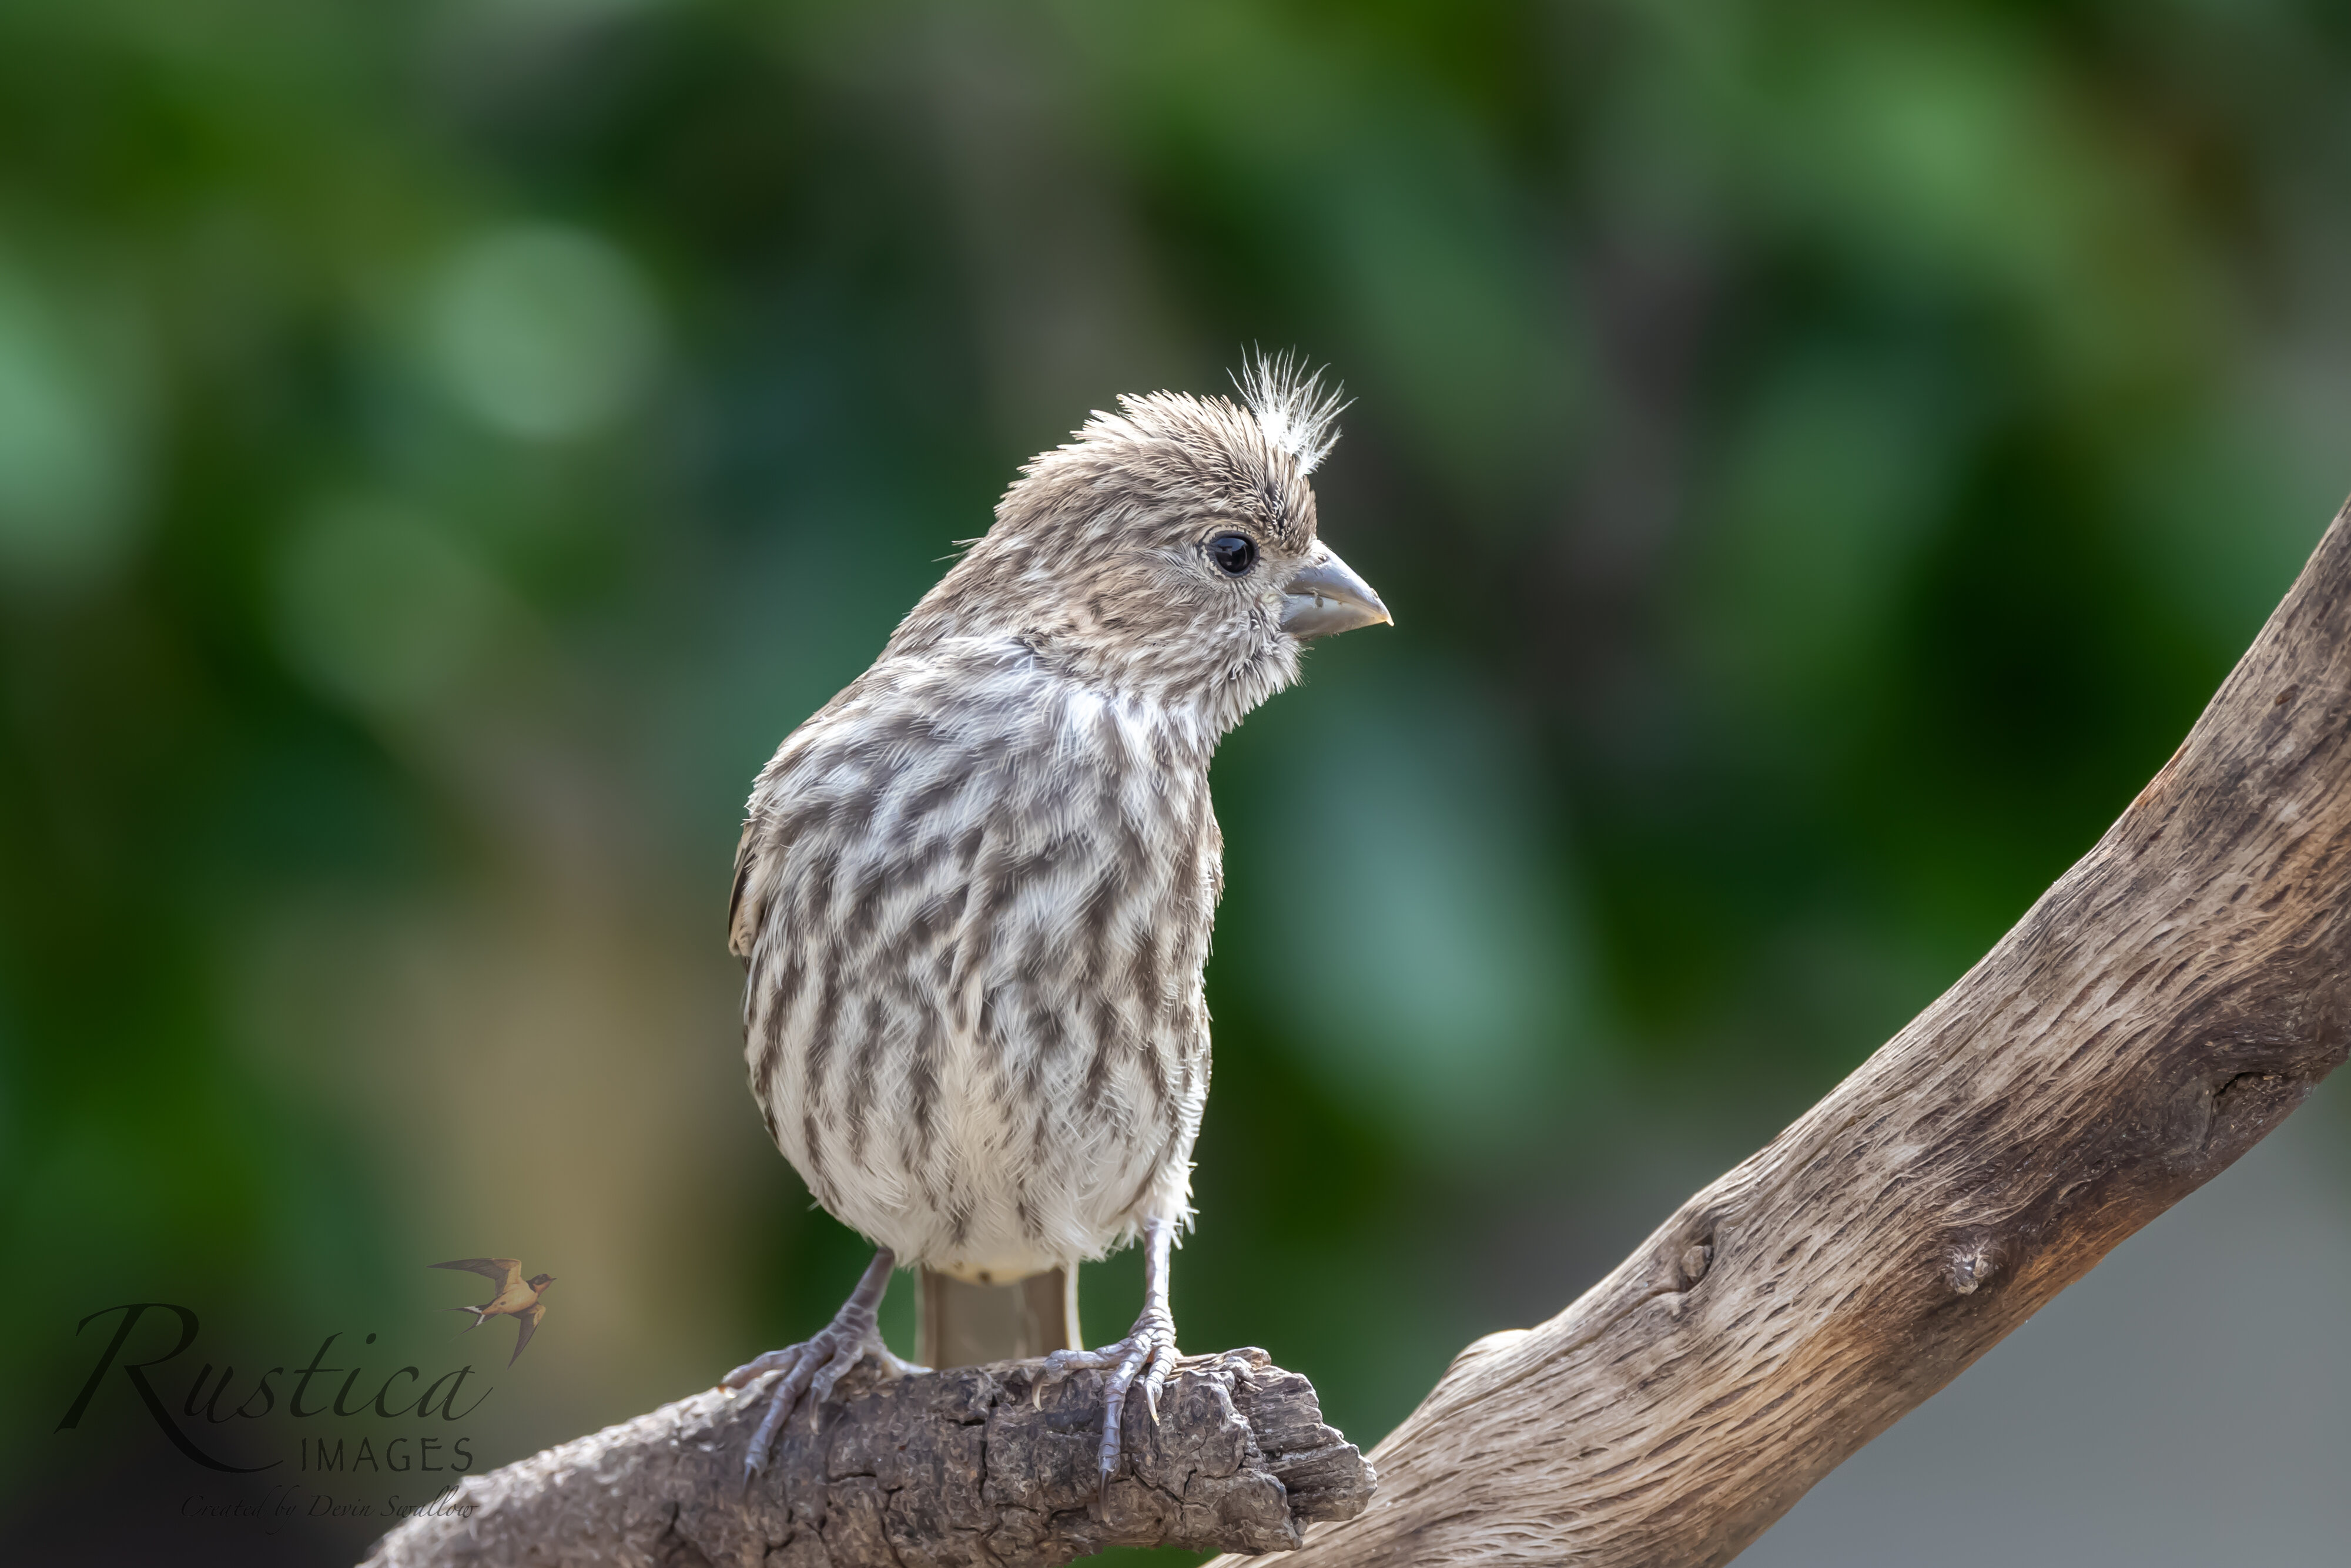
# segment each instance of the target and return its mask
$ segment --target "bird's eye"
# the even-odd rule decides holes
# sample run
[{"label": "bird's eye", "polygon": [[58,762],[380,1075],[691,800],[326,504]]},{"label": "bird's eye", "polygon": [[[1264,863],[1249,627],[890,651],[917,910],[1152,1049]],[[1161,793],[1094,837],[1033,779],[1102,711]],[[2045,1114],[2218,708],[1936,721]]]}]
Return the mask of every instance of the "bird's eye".
[{"label": "bird's eye", "polygon": [[1259,553],[1257,544],[1246,536],[1236,533],[1227,533],[1217,536],[1207,542],[1207,549],[1211,559],[1223,572],[1237,578],[1246,574],[1256,562]]}]

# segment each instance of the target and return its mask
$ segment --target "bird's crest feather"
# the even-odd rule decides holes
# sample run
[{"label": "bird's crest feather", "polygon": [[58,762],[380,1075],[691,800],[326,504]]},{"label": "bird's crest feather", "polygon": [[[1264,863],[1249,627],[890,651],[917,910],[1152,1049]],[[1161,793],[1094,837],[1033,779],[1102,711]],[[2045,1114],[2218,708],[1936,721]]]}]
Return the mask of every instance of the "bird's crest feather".
[{"label": "bird's crest feather", "polygon": [[1257,350],[1245,359],[1242,369],[1233,373],[1234,383],[1263,430],[1269,443],[1295,459],[1301,474],[1311,474],[1337,441],[1336,417],[1349,405],[1342,386],[1324,387],[1322,369],[1308,371],[1303,356],[1292,348],[1274,356]]}]

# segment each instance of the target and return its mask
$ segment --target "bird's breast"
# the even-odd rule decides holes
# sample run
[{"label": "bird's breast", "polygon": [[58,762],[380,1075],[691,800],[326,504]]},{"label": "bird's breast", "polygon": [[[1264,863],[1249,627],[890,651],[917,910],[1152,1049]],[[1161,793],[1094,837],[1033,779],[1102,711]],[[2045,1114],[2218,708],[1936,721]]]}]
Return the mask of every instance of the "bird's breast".
[{"label": "bird's breast", "polygon": [[1219,844],[1197,731],[1173,716],[1093,692],[1044,689],[860,712],[782,780],[747,839],[743,883],[760,902],[747,1000],[747,1057],[768,1125],[828,1209],[913,1258],[1091,1256],[1186,1163],[1207,1080],[1207,1017],[1200,989],[1219,878]]}]

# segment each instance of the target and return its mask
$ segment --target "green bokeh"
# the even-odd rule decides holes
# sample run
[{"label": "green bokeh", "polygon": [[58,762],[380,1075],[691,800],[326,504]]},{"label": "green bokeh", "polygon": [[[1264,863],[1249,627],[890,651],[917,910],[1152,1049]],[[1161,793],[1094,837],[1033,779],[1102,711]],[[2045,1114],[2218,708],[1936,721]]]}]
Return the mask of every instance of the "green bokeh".
[{"label": "green bokeh", "polygon": [[[1325,532],[1395,607],[1399,627],[1341,640],[1228,744],[1217,775],[1231,882],[1210,977],[1217,1066],[1176,1307],[1188,1345],[1261,1344],[1317,1380],[1332,1418],[1367,1442],[1401,1416],[1468,1338],[1555,1312],[1718,1166],[1771,1134],[1971,962],[2158,767],[2313,543],[2348,483],[2351,30],[2317,4],[1954,5],[806,5],[729,0],[41,0],[0,9],[0,1235],[16,1265],[0,1299],[0,1468],[28,1542],[67,1504],[107,1521],[83,1561],[153,1550],[175,1460],[132,1418],[52,1433],[89,1363],[75,1321],[120,1300],[189,1301],[250,1357],[334,1330],[432,1322],[458,1295],[427,1261],[509,1249],[567,1277],[489,1439],[498,1460],[634,1412],[821,1321],[856,1274],[862,1244],[808,1206],[742,1093],[720,915],[741,798],[774,743],[862,666],[1024,459],[1123,391],[1218,388],[1247,344],[1302,346],[1356,398],[1321,486]],[[227,1561],[338,1562],[369,1530],[204,1545]],[[1089,1273],[1089,1330],[1115,1333],[1140,1293],[1131,1257]]]}]

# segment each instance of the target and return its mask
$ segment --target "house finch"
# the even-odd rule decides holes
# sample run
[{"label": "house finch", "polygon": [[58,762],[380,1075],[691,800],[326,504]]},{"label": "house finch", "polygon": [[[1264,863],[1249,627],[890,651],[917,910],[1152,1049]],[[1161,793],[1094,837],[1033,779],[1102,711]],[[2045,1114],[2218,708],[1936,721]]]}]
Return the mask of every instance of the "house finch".
[{"label": "house finch", "polygon": [[1319,539],[1309,476],[1332,445],[1339,402],[1293,360],[1258,359],[1238,382],[1244,401],[1166,392],[1128,398],[1023,468],[979,538],[903,622],[872,667],[789,737],[756,782],[736,863],[729,945],[747,962],[747,1054],[752,1088],[769,1132],[823,1207],[877,1243],[875,1260],[832,1323],[806,1343],[758,1357],[724,1379],[735,1389],[779,1372],[747,1463],[753,1473],[803,1393],[819,1402],[867,1354],[903,1372],[879,1337],[874,1314],[893,1265],[990,1284],[1074,1267],[1142,1236],[1146,1247],[1146,1305],[1126,1337],[1097,1352],[1057,1351],[1050,1367],[1111,1371],[1100,1462],[1105,1486],[1118,1461],[1122,1409],[1138,1377],[1152,1408],[1176,1355],[1167,1291],[1170,1242],[1189,1218],[1190,1158],[1209,1080],[1209,1037],[1202,979],[1223,873],[1207,772],[1217,741],[1263,700],[1295,681],[1305,641],[1391,618],[1374,591]]}]

